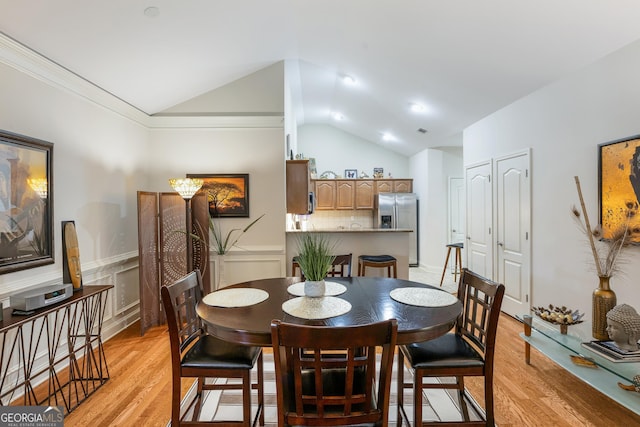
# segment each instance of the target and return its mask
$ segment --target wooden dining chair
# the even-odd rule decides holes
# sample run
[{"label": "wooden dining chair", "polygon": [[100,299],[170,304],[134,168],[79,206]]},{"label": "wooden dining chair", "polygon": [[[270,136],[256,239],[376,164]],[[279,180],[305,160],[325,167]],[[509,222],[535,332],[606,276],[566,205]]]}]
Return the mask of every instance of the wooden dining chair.
[{"label": "wooden dining chair", "polygon": [[[397,363],[398,425],[402,425],[402,420],[411,426],[404,408],[404,388],[413,388],[414,426],[437,425],[462,425],[491,426],[495,425],[493,395],[493,371],[495,342],[501,305],[505,289],[503,285],[484,278],[464,267],[459,281],[458,298],[463,303],[463,311],[456,324],[454,331],[433,340],[399,346]],[[456,389],[463,420],[454,422],[442,421],[422,422],[422,407],[423,389]],[[470,395],[464,385],[464,376],[484,376],[484,411]],[[406,357],[406,365],[413,370],[413,383],[404,383],[403,369]],[[445,383],[438,380],[424,381],[428,377],[455,377],[455,383]],[[470,418],[468,404],[474,410],[475,416]]]},{"label": "wooden dining chair", "polygon": [[[225,422],[224,426],[252,426],[259,419],[260,425],[264,425],[263,400],[263,362],[262,349],[258,347],[239,345],[224,341],[206,333],[201,320],[196,313],[196,304],[202,299],[202,279],[199,270],[195,270],[171,285],[162,287],[161,294],[168,324],[172,365],[172,394],[171,423],[172,427],[203,425],[207,423],[199,420],[204,391],[215,390],[241,390],[243,398],[243,420]],[[182,416],[180,412],[181,402],[181,379],[186,377],[197,378],[197,392]],[[256,415],[252,423],[251,416],[251,389],[257,389],[258,406]],[[205,379],[219,379],[241,379],[240,382],[227,382],[223,384],[209,382],[205,383]],[[257,363],[257,382],[251,383],[251,370]],[[191,409],[193,414],[190,420],[183,420]]]},{"label": "wooden dining chair", "polygon": [[348,254],[346,255],[337,255],[332,263],[332,267],[329,271],[327,275],[329,277],[351,277],[352,254]]},{"label": "wooden dining chair", "polygon": [[[328,277],[351,277],[352,259],[352,254],[348,254],[344,255],[336,255],[331,268],[327,274]],[[301,270],[298,262],[296,257],[293,257],[292,264],[292,276],[295,277],[297,273],[297,270],[300,270],[300,274],[302,279],[304,279],[304,275]]]},{"label": "wooden dining chair", "polygon": [[[271,324],[272,342],[275,368],[278,414],[278,426],[302,425],[327,426],[339,426],[363,424],[388,426],[389,400],[394,353],[397,336],[397,323],[395,319],[365,325],[345,327],[309,326],[289,324],[274,319]],[[376,348],[382,347],[380,367],[376,369]]]}]

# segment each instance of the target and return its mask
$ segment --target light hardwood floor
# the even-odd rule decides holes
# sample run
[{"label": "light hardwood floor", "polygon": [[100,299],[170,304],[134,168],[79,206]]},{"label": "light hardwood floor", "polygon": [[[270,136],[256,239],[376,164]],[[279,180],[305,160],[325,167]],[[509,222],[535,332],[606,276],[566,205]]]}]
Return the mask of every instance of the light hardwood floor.
[{"label": "light hardwood floor", "polygon": [[[521,323],[504,314],[500,319],[495,368],[496,423],[501,427],[542,426],[640,426],[640,418],[574,377],[532,348],[531,366],[525,365],[523,344],[518,335],[522,329]],[[111,379],[78,408],[67,416],[64,423],[65,427],[106,426],[166,426],[170,416],[170,357],[168,349],[168,334],[165,327],[152,328],[141,338],[137,323],[105,343],[105,348]],[[474,396],[482,396],[482,382],[471,380],[467,384]],[[185,381],[183,385],[183,394],[190,384]],[[637,400],[640,406],[640,393]]]}]

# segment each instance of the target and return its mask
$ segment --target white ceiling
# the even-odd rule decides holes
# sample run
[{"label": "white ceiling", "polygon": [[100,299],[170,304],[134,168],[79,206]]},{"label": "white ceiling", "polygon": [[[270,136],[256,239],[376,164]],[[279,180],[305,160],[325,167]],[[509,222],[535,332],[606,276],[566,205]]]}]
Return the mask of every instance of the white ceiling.
[{"label": "white ceiling", "polygon": [[[460,132],[467,126],[539,88],[569,74],[640,38],[640,2],[634,0],[208,0],[0,0],[0,31],[150,115],[224,85],[283,59],[297,62],[299,73],[291,81],[300,117],[298,124],[329,123],[343,130],[380,144],[382,131],[392,133],[398,139],[385,145],[407,156],[429,148],[461,144]],[[409,112],[410,102],[420,102],[428,107],[421,115]],[[357,79],[357,86],[345,87],[339,78],[347,73]],[[160,14],[154,18],[144,15],[146,7],[157,6]],[[346,120],[336,123],[330,116],[330,111],[341,111]],[[429,131],[424,135],[416,131],[421,127]]]}]

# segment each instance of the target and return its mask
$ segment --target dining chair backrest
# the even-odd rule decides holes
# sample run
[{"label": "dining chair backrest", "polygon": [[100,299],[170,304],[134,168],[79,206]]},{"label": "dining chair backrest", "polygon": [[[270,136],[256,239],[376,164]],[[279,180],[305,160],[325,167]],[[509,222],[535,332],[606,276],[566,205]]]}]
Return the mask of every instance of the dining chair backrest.
[{"label": "dining chair backrest", "polygon": [[463,311],[456,325],[456,332],[462,336],[484,353],[485,365],[492,366],[495,342],[502,301],[505,289],[504,285],[491,281],[464,267],[459,281],[458,298],[463,303]]},{"label": "dining chair backrest", "polygon": [[180,355],[188,348],[190,344],[198,339],[205,333],[201,319],[196,312],[196,305],[202,298],[201,276],[199,270],[195,270],[169,286],[165,286],[161,288],[162,299],[168,324],[170,343],[172,350],[172,356],[178,357],[177,362],[180,363]]},{"label": "dining chair backrest", "polygon": [[[326,277],[351,277],[352,254],[347,254],[343,255],[336,255],[332,263],[332,266],[328,272]],[[300,276],[304,281],[304,275],[301,269],[297,260],[297,257],[293,257],[292,264],[292,276],[295,277],[299,269],[300,271]]]},{"label": "dining chair backrest", "polygon": [[[397,335],[397,323],[395,319],[366,325],[346,327],[312,326],[290,324],[275,320],[271,324],[272,340],[275,368],[279,426],[296,425],[352,425],[367,423],[383,426],[388,424],[389,399],[393,359]],[[379,368],[376,367],[376,348],[382,348]]]},{"label": "dining chair backrest", "polygon": [[337,255],[332,263],[332,267],[329,271],[327,275],[329,277],[351,277],[352,254],[347,254],[345,255]]}]

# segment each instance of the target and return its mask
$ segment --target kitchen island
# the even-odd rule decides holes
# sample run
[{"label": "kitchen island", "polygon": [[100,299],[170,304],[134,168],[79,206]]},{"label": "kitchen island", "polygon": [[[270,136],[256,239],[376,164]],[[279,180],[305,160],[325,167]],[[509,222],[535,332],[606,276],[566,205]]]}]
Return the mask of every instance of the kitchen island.
[{"label": "kitchen island", "polygon": [[[411,229],[350,228],[338,228],[336,229],[315,229],[306,231],[325,235],[335,244],[336,254],[352,254],[352,276],[357,276],[357,261],[359,255],[391,255],[397,259],[398,278],[408,280],[409,272],[409,253]],[[291,275],[291,263],[293,256],[298,255],[298,236],[305,231],[299,230],[287,230],[286,245],[287,275]],[[367,268],[366,276],[386,276],[386,269]]]}]

